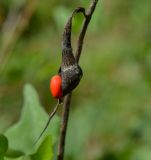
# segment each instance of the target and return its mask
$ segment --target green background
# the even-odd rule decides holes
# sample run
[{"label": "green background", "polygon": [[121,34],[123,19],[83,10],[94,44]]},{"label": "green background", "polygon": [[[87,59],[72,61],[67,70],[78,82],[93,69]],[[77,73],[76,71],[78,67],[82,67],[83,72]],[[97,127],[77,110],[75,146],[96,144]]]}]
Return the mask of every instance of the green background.
[{"label": "green background", "polygon": [[[151,0],[129,0],[125,1],[117,0],[112,1],[106,0],[100,0],[98,4],[87,31],[80,62],[84,74],[79,86],[75,89],[73,93],[66,145],[66,160],[151,160],[151,8]],[[47,0],[43,1],[33,0],[1,0],[0,3],[0,133],[7,133],[8,128],[17,122],[20,118],[23,102],[23,89],[25,84],[29,83],[33,85],[39,95],[41,103],[46,112],[50,113],[56,102],[52,97],[49,90],[49,82],[52,76],[57,73],[61,60],[61,43],[64,26],[73,9],[78,6],[89,7],[90,1],[86,0],[61,0]],[[74,18],[73,25],[73,32],[72,37],[73,49],[76,50],[76,43],[83,17],[78,15]],[[13,33],[13,27],[18,23],[19,28]],[[20,21],[19,17],[25,8],[26,11]],[[36,127],[37,134],[40,132],[41,128]],[[57,115],[61,117],[61,107]],[[55,156],[57,147],[53,147]],[[25,126],[24,133],[29,132]],[[28,96],[32,96],[32,90]]]}]

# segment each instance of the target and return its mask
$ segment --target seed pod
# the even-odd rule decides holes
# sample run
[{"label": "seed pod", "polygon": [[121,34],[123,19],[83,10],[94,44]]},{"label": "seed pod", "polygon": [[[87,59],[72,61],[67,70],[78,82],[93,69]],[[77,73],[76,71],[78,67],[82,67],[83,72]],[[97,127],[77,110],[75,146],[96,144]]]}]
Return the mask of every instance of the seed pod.
[{"label": "seed pod", "polygon": [[61,68],[59,74],[61,75],[62,81],[62,88],[63,96],[64,96],[72,91],[79,83],[83,75],[82,70],[76,61],[72,51],[71,41],[71,37],[72,21],[73,13],[72,15],[69,19],[65,27],[63,35],[62,48],[62,59]]}]

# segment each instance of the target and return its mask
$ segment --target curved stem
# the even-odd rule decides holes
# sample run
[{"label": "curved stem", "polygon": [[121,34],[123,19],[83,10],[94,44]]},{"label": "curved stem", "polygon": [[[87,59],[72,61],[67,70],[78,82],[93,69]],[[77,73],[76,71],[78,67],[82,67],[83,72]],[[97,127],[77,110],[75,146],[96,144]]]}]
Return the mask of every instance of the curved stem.
[{"label": "curved stem", "polygon": [[44,128],[41,133],[36,140],[34,144],[34,145],[37,144],[37,143],[41,137],[48,127],[49,124],[51,120],[56,113],[58,109],[60,104],[61,104],[59,100],[58,101],[58,102],[53,110],[49,116],[48,120]]}]

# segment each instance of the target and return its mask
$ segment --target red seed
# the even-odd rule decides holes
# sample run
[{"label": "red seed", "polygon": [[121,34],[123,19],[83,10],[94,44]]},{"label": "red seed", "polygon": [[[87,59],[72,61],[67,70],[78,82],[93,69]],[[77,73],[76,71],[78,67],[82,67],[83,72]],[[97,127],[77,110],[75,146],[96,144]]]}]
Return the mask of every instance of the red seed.
[{"label": "red seed", "polygon": [[52,94],[53,97],[57,98],[57,99],[62,97],[62,87],[61,89],[62,81],[61,76],[57,75],[53,76],[50,82],[50,90]]}]

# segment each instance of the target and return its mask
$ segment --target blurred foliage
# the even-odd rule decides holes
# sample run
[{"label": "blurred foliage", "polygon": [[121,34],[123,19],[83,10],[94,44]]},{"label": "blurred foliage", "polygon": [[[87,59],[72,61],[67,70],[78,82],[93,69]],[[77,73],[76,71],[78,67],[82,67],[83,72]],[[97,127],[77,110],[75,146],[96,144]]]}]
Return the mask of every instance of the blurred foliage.
[{"label": "blurred foliage", "polygon": [[[85,159],[90,160],[151,160],[151,125],[151,117],[151,59],[151,0],[132,0],[125,1],[115,0],[113,1],[105,0],[99,2],[88,29],[80,62],[80,64],[83,69],[84,75],[82,81],[73,94],[71,111],[67,136],[66,155],[66,160],[81,160]],[[10,51],[10,55],[4,68],[3,72],[0,73],[0,132],[4,132],[9,126],[11,127],[19,118],[21,113],[22,99],[22,90],[25,83],[29,82],[35,86],[40,98],[40,100],[48,113],[56,102],[52,98],[49,92],[49,81],[51,76],[57,72],[61,61],[61,42],[63,29],[66,21],[72,10],[77,6],[88,6],[90,1],[86,0],[73,1],[65,0],[61,1],[57,0],[46,0],[45,2],[41,1],[37,1],[37,6],[27,26]],[[35,99],[33,106],[24,105],[23,111],[27,106],[32,108],[29,112],[26,118],[26,122],[22,129],[17,133],[9,132],[9,136],[10,146],[18,146],[25,133],[27,145],[30,149],[31,142],[40,132],[48,116],[40,109],[38,110],[39,118],[35,117],[37,121],[32,121],[37,110],[31,107],[39,106],[39,102],[37,98],[32,97],[33,93],[29,93],[29,101]],[[1,31],[0,35],[3,35],[4,25],[12,6],[18,6],[26,1],[8,0],[2,0],[0,3],[0,27]],[[79,32],[83,16],[79,15],[74,19],[72,40],[74,50],[76,47],[76,39]],[[52,121],[48,132],[59,123]],[[14,134],[18,135],[19,133],[23,134],[13,140]],[[29,135],[27,127],[33,128]],[[56,142],[58,134],[54,133]],[[13,148],[18,150],[19,148]],[[56,147],[54,149],[56,153]]]},{"label": "blurred foliage", "polygon": [[[43,137],[44,138],[41,138],[39,142],[34,145],[35,142],[43,128],[48,119],[48,116],[40,105],[38,97],[36,92],[32,86],[28,84],[28,85],[25,86],[24,91],[24,104],[21,116],[19,121],[14,125],[7,129],[5,133],[6,137],[5,138],[2,134],[0,137],[0,155],[7,157],[10,159],[21,157],[19,158],[26,160],[26,159],[37,160],[51,160],[53,155],[53,148],[56,144],[57,139],[59,130],[59,118],[55,116],[51,124]],[[8,147],[8,140],[9,142],[9,150]]]},{"label": "blurred foliage", "polygon": [[[39,102],[38,97],[32,86],[28,85],[26,85],[24,89],[24,103],[22,112],[21,117],[18,123],[17,123],[8,129],[5,133],[5,134],[8,138],[9,142],[9,146],[14,149],[23,151],[26,153],[31,153],[33,148],[33,145],[36,139],[43,128],[48,119],[48,115],[45,112],[41,106]],[[56,140],[57,133],[59,130],[59,119],[56,117],[55,117],[52,122],[48,129],[49,131],[53,136],[53,144]],[[27,132],[30,131],[30,134]],[[19,139],[17,138],[18,136],[19,138]]]},{"label": "blurred foliage", "polygon": [[3,135],[0,135],[0,159],[3,160],[5,154],[8,148],[8,142],[7,138]]}]

